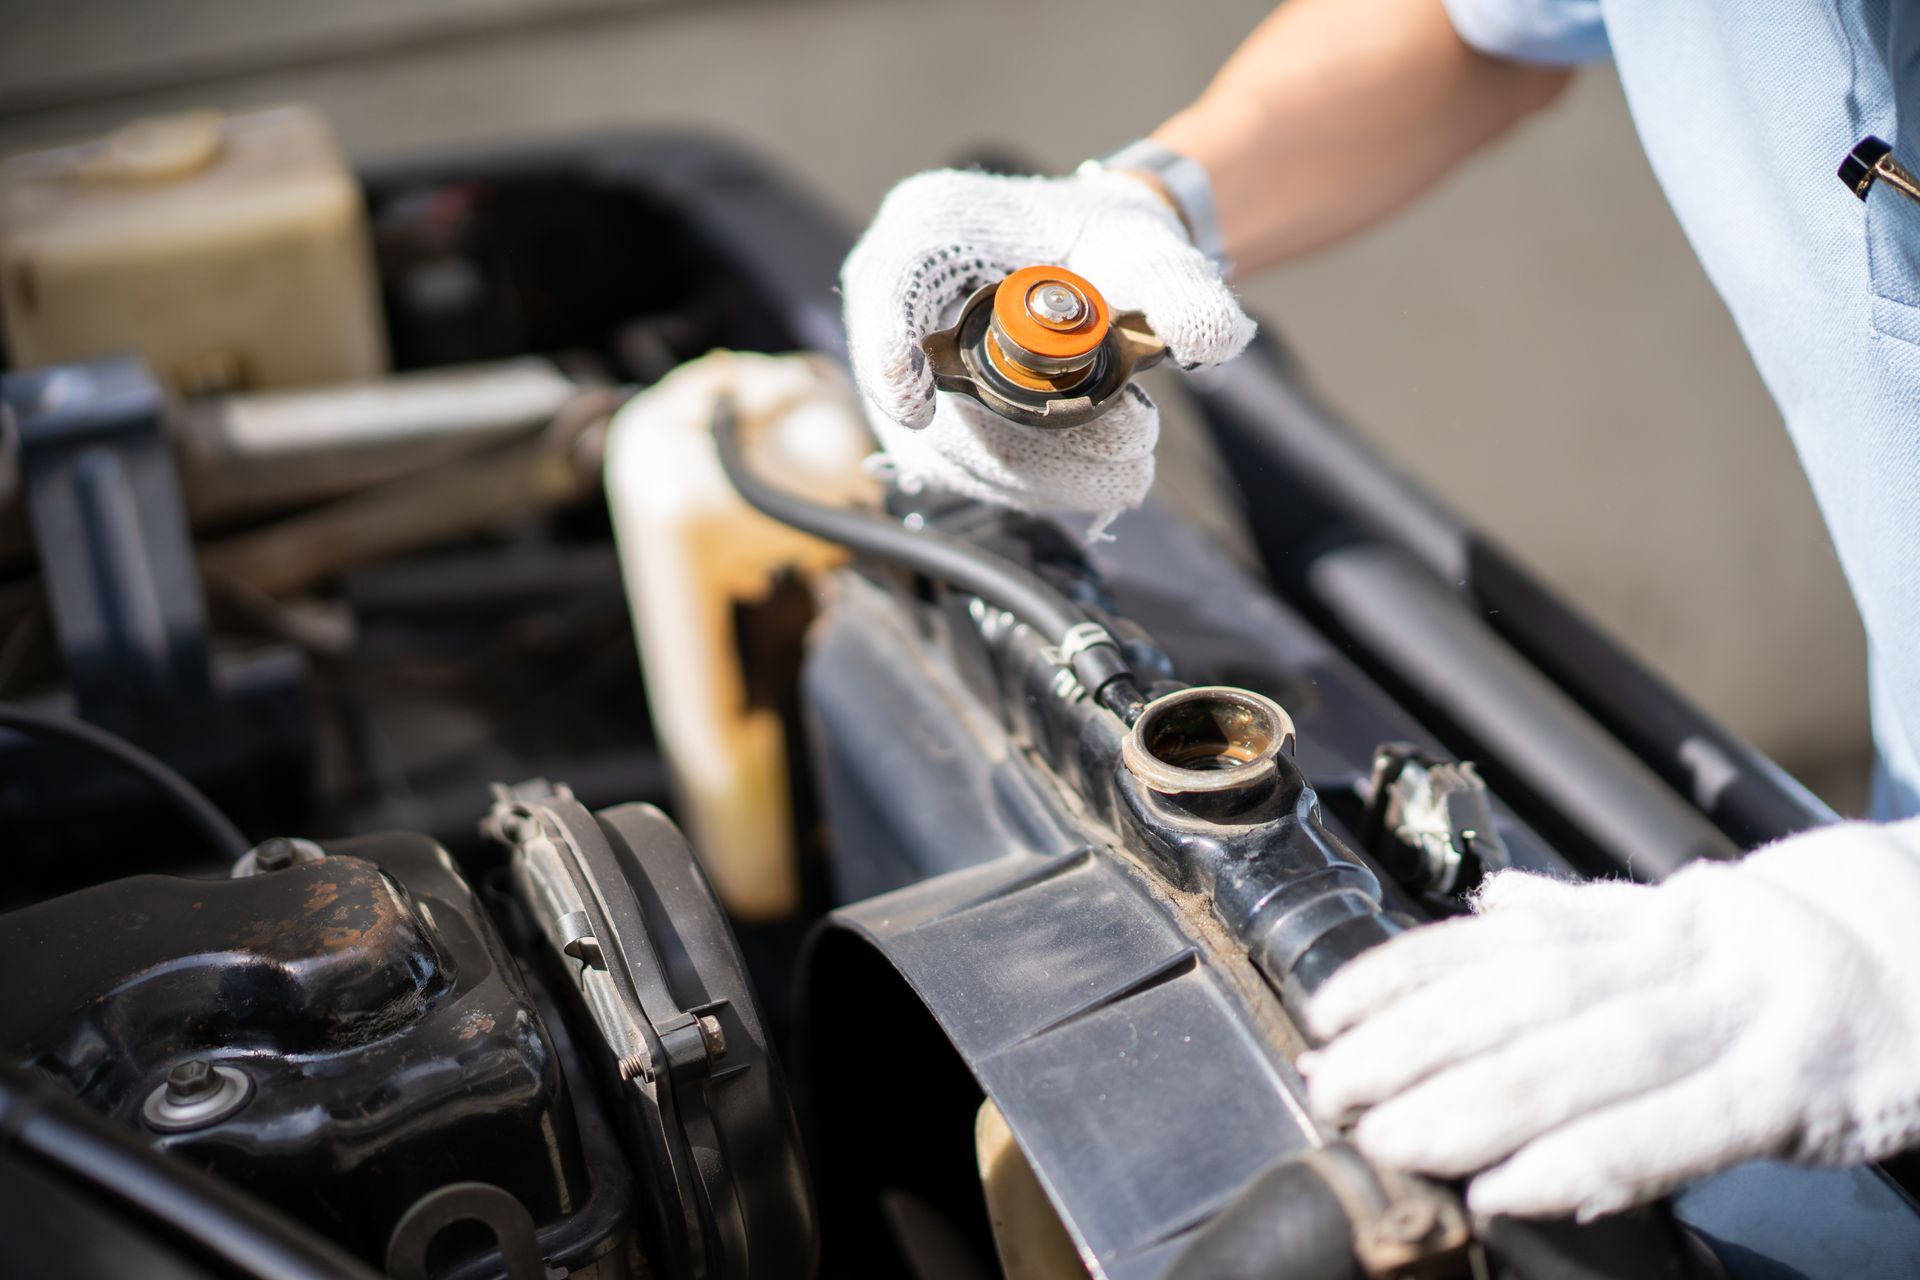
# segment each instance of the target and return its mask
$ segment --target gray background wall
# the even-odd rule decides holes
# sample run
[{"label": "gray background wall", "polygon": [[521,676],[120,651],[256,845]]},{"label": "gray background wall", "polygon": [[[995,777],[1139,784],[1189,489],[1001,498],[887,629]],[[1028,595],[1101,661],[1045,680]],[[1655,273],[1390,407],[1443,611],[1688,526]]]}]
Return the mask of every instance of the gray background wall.
[{"label": "gray background wall", "polygon": [[[1412,213],[1348,246],[1244,285],[1248,304],[1277,323],[1373,439],[1481,523],[1679,685],[1846,808],[1859,804],[1867,751],[1859,625],[1776,413],[1649,176],[1610,70],[1590,69],[1557,108],[1464,170]],[[0,2],[0,150],[83,135],[152,109],[307,100],[327,112],[355,157],[612,126],[693,126],[734,136],[779,159],[856,225],[897,177],[986,144],[1015,142],[1045,164],[1065,166],[1143,132],[1192,95],[1267,7],[1266,0],[983,0],[941,5],[903,0],[344,0],[306,7],[232,0]],[[1038,82],[1038,69],[1063,57],[1082,68],[1090,91],[1034,134],[1015,95],[988,88]]]}]

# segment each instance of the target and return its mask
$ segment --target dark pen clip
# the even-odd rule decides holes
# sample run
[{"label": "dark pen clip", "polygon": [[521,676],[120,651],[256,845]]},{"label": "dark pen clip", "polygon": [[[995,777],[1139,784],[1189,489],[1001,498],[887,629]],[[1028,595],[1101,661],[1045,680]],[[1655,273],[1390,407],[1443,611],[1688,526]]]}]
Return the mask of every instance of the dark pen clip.
[{"label": "dark pen clip", "polygon": [[1883,180],[1910,199],[1920,203],[1920,181],[1894,158],[1892,145],[1877,136],[1869,135],[1856,144],[1844,159],[1837,172],[1838,177],[1861,201],[1865,202],[1876,180]]}]

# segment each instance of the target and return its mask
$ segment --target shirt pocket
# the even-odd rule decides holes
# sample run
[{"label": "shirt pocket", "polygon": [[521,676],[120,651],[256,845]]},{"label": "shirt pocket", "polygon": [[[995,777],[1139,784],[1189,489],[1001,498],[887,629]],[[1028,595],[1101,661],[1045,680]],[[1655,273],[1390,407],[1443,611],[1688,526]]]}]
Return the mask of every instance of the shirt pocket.
[{"label": "shirt pocket", "polygon": [[1875,333],[1920,346],[1920,203],[1882,181],[1875,181],[1866,199],[1866,235],[1871,295],[1871,320]]}]

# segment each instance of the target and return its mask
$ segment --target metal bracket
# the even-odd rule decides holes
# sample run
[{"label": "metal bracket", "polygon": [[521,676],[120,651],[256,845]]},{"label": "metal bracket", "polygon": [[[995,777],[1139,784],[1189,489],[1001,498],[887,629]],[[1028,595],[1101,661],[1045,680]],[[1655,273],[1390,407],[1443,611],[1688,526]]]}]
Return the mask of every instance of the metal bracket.
[{"label": "metal bracket", "polygon": [[[683,837],[658,810],[636,804],[590,814],[564,785],[537,780],[494,788],[494,804],[482,830],[511,851],[511,892],[548,948],[550,968],[573,984],[567,1003],[580,1023],[590,1060],[599,1059],[622,1127],[656,1173],[654,1191],[644,1206],[661,1272],[713,1280],[754,1280],[812,1252],[813,1216],[802,1178],[797,1129],[731,933]],[[750,1152],[753,1168],[791,1170],[793,1178],[740,1178],[738,1152]]]},{"label": "metal bracket", "polygon": [[1408,743],[1394,742],[1377,747],[1361,835],[1363,846],[1409,891],[1446,895],[1471,889],[1488,870],[1508,865],[1508,854],[1496,828],[1488,788],[1471,762],[1441,760]]},{"label": "metal bracket", "polygon": [[494,1232],[507,1280],[551,1280],[566,1273],[549,1270],[540,1248],[531,1213],[514,1195],[491,1183],[453,1182],[425,1195],[408,1208],[391,1233],[384,1267],[392,1280],[429,1280],[428,1251],[434,1240],[448,1227],[466,1221],[478,1222]]}]

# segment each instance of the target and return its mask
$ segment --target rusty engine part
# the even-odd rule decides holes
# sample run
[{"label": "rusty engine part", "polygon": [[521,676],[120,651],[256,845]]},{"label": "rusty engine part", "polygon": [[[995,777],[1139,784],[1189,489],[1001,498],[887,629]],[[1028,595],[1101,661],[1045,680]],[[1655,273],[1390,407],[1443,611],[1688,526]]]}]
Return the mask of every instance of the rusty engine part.
[{"label": "rusty engine part", "polygon": [[150,875],[120,879],[22,908],[0,932],[0,969],[11,975],[13,993],[0,1013],[0,1042],[7,1056],[67,1085],[81,1103],[167,1150],[229,1179],[370,1261],[379,1260],[403,1210],[456,1174],[493,1181],[528,1208],[553,1253],[586,1254],[558,1243],[585,1230],[602,1247],[631,1230],[631,1179],[618,1161],[592,1160],[554,1049],[525,981],[468,884],[430,839],[398,833],[318,846],[274,840],[255,848],[224,881]]},{"label": "rusty engine part", "polygon": [[[224,880],[151,875],[112,881],[12,912],[0,934],[0,968],[17,979],[0,1017],[0,1059],[19,1063],[157,1148],[209,1169],[390,1274],[422,1276],[549,1275],[514,1262],[539,1259],[590,1280],[623,1280],[636,1274],[742,1280],[807,1273],[814,1219],[792,1109],[728,926],[677,828],[649,805],[588,813],[566,789],[539,782],[500,791],[488,829],[514,852],[506,937],[445,851],[427,837],[400,833],[325,843],[274,837],[245,852]],[[452,1242],[427,1253],[446,1226],[469,1218],[491,1227],[499,1251]]]}]

